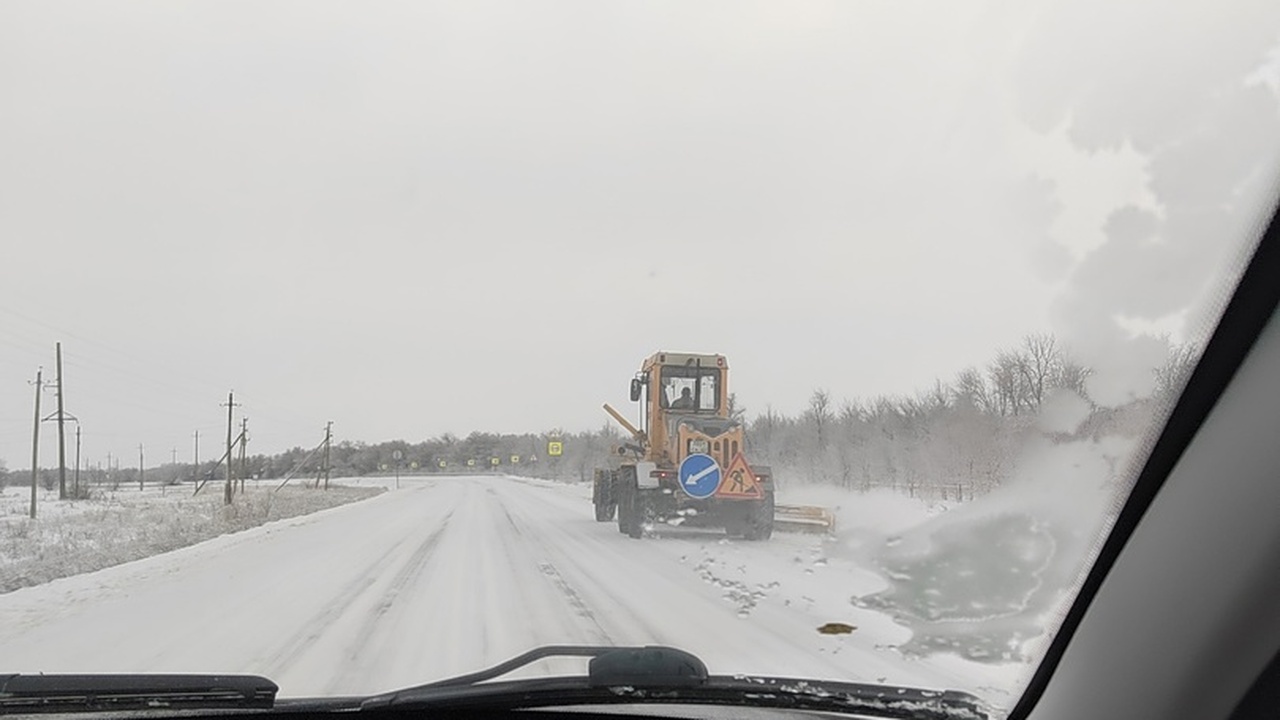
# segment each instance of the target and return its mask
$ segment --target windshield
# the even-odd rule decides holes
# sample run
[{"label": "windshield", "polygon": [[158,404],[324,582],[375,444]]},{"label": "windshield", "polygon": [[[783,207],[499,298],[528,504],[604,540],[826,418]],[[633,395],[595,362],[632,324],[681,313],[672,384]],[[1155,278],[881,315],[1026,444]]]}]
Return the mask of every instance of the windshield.
[{"label": "windshield", "polygon": [[717,384],[720,371],[713,368],[707,369],[692,367],[664,367],[661,371],[662,404],[672,410],[713,411],[718,409],[719,393]]},{"label": "windshield", "polygon": [[[1275,201],[1280,159],[1280,3],[1149,0],[653,2],[183,2],[6,0],[0,17],[0,672],[256,672],[278,682],[282,697],[369,694],[475,671],[542,645],[669,645],[697,654],[713,674],[750,674],[967,691],[1006,709],[1023,693],[1235,285]],[[630,402],[626,378],[660,352],[724,358],[724,368],[666,367],[646,379],[652,402]],[[582,672],[584,659],[535,662],[514,677]]]}]

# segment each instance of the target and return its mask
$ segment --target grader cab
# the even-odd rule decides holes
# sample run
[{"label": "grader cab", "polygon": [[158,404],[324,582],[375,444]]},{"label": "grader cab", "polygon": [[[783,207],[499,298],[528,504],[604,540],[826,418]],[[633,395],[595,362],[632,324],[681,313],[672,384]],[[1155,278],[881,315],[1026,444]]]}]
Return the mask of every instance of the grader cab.
[{"label": "grader cab", "polygon": [[[726,359],[721,355],[658,352],[645,360],[630,386],[630,399],[640,405],[639,427],[607,404],[603,408],[631,434],[630,439],[617,447],[617,467],[596,469],[593,488],[595,520],[605,522],[617,518],[618,530],[634,538],[642,537],[644,525],[659,522],[678,526],[721,528],[751,540],[769,539],[777,523],[791,529],[793,508],[783,508],[776,521],[772,471],[768,467],[750,464],[746,458],[743,425],[730,415]],[[828,512],[822,516],[825,530],[833,529],[833,519]],[[797,529],[813,528],[813,521],[801,524]]]}]

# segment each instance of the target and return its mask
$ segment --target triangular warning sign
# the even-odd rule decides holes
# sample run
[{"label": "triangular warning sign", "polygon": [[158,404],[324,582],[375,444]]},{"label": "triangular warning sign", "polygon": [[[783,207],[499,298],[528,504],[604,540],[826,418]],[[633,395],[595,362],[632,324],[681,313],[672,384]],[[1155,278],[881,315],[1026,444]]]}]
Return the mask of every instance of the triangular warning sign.
[{"label": "triangular warning sign", "polygon": [[757,499],[763,496],[763,491],[758,480],[750,468],[742,454],[738,453],[733,459],[727,469],[723,474],[721,482],[715,494],[720,497],[743,498]]}]

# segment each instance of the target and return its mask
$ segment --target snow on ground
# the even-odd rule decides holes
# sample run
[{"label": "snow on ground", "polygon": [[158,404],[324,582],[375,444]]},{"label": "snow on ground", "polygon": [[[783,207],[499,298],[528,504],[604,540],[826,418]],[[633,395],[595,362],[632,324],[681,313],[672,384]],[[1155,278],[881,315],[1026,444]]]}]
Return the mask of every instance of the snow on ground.
[{"label": "snow on ground", "polygon": [[[502,661],[539,644],[668,644],[694,652],[716,673],[742,673],[886,683],[973,691],[998,707],[1011,705],[1032,667],[1027,662],[977,662],[953,652],[903,653],[916,631],[884,609],[855,605],[853,601],[893,587],[881,568],[864,558],[869,535],[922,527],[939,515],[941,509],[889,494],[827,496],[840,507],[841,535],[777,534],[767,543],[729,539],[719,532],[665,526],[651,527],[645,539],[632,540],[592,518],[589,485],[495,476],[401,478],[401,487],[369,500],[257,527],[146,559],[0,595],[0,670],[59,672],[150,671],[261,673],[278,681],[285,696],[377,692],[470,671]],[[578,672],[586,666],[577,660],[542,663],[519,674]],[[829,622],[849,623],[857,628],[849,635],[822,635],[817,627]],[[394,488],[394,478],[370,478],[361,484]]]},{"label": "snow on ground", "polygon": [[154,555],[273,520],[305,514],[364,498],[381,491],[377,487],[355,488],[333,484],[328,492],[290,485],[275,493],[275,482],[246,481],[245,493],[231,506],[223,505],[223,485],[214,482],[193,497],[191,485],[151,486],[140,490],[137,486],[94,486],[88,499],[58,501],[56,491],[37,490],[37,519],[30,519],[30,487],[0,487],[0,593]]}]

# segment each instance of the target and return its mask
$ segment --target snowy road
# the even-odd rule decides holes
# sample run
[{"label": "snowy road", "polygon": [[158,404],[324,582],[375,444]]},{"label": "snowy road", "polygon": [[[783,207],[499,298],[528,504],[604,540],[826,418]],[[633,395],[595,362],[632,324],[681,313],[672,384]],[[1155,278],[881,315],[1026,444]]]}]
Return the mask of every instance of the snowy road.
[{"label": "snowy road", "polygon": [[[545,643],[668,644],[697,653],[715,673],[754,673],[974,689],[1007,682],[1009,677],[979,677],[971,664],[943,656],[907,661],[893,648],[907,633],[878,613],[851,607],[849,596],[875,589],[881,581],[812,536],[777,536],[767,544],[725,540],[721,534],[671,531],[637,542],[593,520],[583,488],[502,477],[407,479],[402,488],[358,503],[276,523],[132,563],[0,596],[0,671],[44,672],[251,672],[271,677],[287,696],[376,692],[475,670]],[[859,629],[848,636],[821,636],[815,628],[826,621],[853,622]],[[579,671],[582,661],[542,663],[524,674]]]}]

